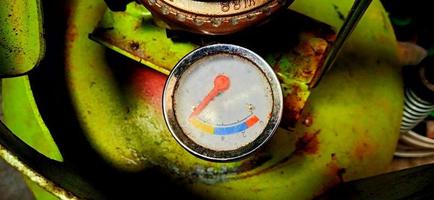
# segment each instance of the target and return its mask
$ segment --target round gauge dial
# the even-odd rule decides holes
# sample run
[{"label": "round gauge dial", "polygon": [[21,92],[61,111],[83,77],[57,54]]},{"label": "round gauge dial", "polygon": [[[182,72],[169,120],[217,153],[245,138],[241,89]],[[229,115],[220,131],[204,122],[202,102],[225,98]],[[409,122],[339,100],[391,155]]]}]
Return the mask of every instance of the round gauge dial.
[{"label": "round gauge dial", "polygon": [[220,161],[226,161],[241,158],[253,152],[269,139],[276,129],[280,121],[282,109],[282,95],[279,83],[272,69],[264,60],[254,53],[244,48],[234,45],[219,44],[203,47],[194,51],[181,60],[173,70],[166,84],[163,100],[165,118],[168,126],[175,138],[189,151],[203,158]]},{"label": "round gauge dial", "polygon": [[172,27],[181,29],[192,32],[210,34],[229,34],[243,29],[247,27],[261,22],[268,18],[273,13],[289,4],[292,0],[215,0],[211,1],[203,0],[141,0],[140,2],[146,6],[149,10],[167,22]]},{"label": "round gauge dial", "polygon": [[[257,8],[264,6],[266,4],[272,2],[269,0],[239,0],[233,1],[229,0],[211,1],[206,1],[184,0],[178,0],[174,1],[166,0],[166,4],[183,11],[193,13],[199,15],[206,15],[210,16],[225,15],[232,15],[250,11]],[[204,9],[205,6],[208,9]]]}]

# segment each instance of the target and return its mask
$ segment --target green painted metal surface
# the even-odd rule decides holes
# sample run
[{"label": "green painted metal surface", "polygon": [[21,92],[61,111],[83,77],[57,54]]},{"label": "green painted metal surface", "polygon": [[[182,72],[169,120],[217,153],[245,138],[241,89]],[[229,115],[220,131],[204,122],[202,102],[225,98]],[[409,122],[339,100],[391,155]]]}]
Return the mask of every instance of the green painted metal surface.
[{"label": "green painted metal surface", "polygon": [[39,185],[32,181],[28,179],[26,179],[26,183],[32,192],[36,200],[53,200],[60,199],[58,198],[48,191],[41,187]]},{"label": "green painted metal surface", "polygon": [[[171,137],[164,124],[161,113],[161,93],[165,77],[156,72],[131,63],[127,65],[123,61],[105,60],[102,56],[104,49],[88,40],[87,33],[91,32],[98,22],[83,24],[84,19],[96,19],[101,17],[89,17],[89,5],[84,3],[75,7],[73,20],[68,29],[76,34],[69,41],[67,68],[70,89],[80,120],[89,140],[105,159],[122,170],[137,171],[143,170],[150,166],[158,166],[173,176],[185,181],[186,186],[199,195],[209,195],[216,198],[232,198],[253,197],[264,197],[271,196],[283,198],[307,198],[339,182],[340,178],[348,180],[378,173],[391,160],[397,138],[402,105],[401,82],[397,68],[394,64],[396,57],[396,46],[391,27],[379,2],[375,2],[349,42],[336,67],[313,92],[304,116],[312,116],[314,123],[308,126],[298,123],[295,133],[289,134],[280,130],[267,147],[249,159],[240,162],[220,164],[207,162],[196,158],[184,151]],[[328,12],[334,13],[327,19],[332,19],[335,26],[340,20],[331,2],[315,1],[307,1],[294,5],[294,8],[316,6],[315,10],[322,9],[320,16]],[[149,54],[150,58],[164,61],[163,56],[172,46],[164,40],[160,43],[143,47],[161,53]],[[140,26],[132,26],[139,28],[164,31],[160,28],[148,25]],[[82,50],[102,52],[91,57]],[[126,79],[120,79],[115,75],[121,71]],[[347,11],[345,3],[342,3],[341,12]],[[254,160],[266,160],[258,165]],[[104,14],[102,9],[100,14],[93,12],[95,16]],[[342,2],[333,2],[339,6]],[[378,46],[379,41],[384,45]]]},{"label": "green painted metal surface", "polygon": [[168,75],[173,66],[185,55],[189,52],[198,47],[198,45],[186,42],[184,43],[174,42],[166,36],[166,29],[155,26],[156,22],[149,11],[143,6],[137,3],[128,4],[125,12],[114,12],[107,10],[98,25],[91,37],[97,41],[120,53],[154,69]]},{"label": "green painted metal surface", "polygon": [[37,65],[42,58],[44,53],[44,46],[42,24],[42,13],[39,0],[2,0],[0,3],[0,60],[0,76],[15,76],[23,74],[29,71]]},{"label": "green painted metal surface", "polygon": [[[397,55],[395,38],[386,14],[379,1],[375,1],[350,39],[332,71],[326,75],[318,87],[314,89],[294,133],[280,129],[270,143],[259,152],[246,160],[232,163],[213,163],[201,160],[189,154],[178,145],[165,127],[161,112],[161,94],[166,76],[118,55],[107,53],[106,49],[90,40],[88,36],[98,24],[99,19],[104,15],[106,5],[101,1],[76,0],[68,3],[70,9],[66,38],[65,63],[66,81],[77,116],[83,133],[91,145],[106,162],[120,170],[130,172],[147,171],[149,167],[157,168],[172,178],[168,180],[182,183],[187,190],[202,197],[235,199],[244,198],[260,198],[303,199],[312,198],[338,183],[380,173],[383,168],[390,162],[397,141],[402,110],[402,86],[399,69],[396,65]],[[342,23],[339,13],[346,13],[351,3],[337,0],[307,0],[295,2],[290,8],[335,26]],[[172,42],[162,38],[161,43],[157,40],[147,47],[151,49],[149,57],[163,63],[166,53],[173,49],[180,56],[188,49],[178,50]],[[151,37],[159,38],[164,36],[165,30],[154,26],[140,26],[138,28],[150,28]],[[169,54],[169,62],[176,62],[174,54]],[[29,102],[24,98],[14,98],[14,101]],[[177,43],[187,48],[189,43]],[[20,116],[19,111],[8,115]],[[25,90],[24,85],[15,85]],[[74,163],[78,166],[84,163]]]},{"label": "green painted metal surface", "polygon": [[2,102],[2,111],[4,116],[3,121],[10,130],[27,144],[35,148],[39,152],[48,157],[55,160],[62,161],[63,159],[54,141],[39,112],[35,101],[33,95],[29,81],[27,76],[22,76],[20,77],[2,79],[2,90],[1,88],[3,101]]},{"label": "green painted metal surface", "polygon": [[[310,93],[310,87],[315,76],[317,77],[327,51],[336,36],[334,31],[329,26],[294,12],[287,11],[286,15],[281,15],[280,21],[276,20],[264,27],[258,27],[259,31],[252,30],[225,38],[211,37],[207,38],[199,35],[190,35],[191,42],[180,42],[168,37],[165,28],[158,25],[158,20],[152,17],[150,13],[142,6],[136,3],[130,3],[124,12],[114,12],[107,9],[98,25],[90,36],[90,38],[115,51],[138,62],[167,75],[178,60],[191,51],[201,45],[216,43],[231,43],[254,49],[264,57],[274,69],[280,79],[286,103],[285,110],[285,115],[282,126],[286,128],[292,128],[300,116],[302,110]],[[285,19],[292,21],[286,25],[295,28],[283,30],[275,34],[274,38],[267,44],[257,41],[258,38],[268,34],[267,29],[272,30],[281,26]]]}]

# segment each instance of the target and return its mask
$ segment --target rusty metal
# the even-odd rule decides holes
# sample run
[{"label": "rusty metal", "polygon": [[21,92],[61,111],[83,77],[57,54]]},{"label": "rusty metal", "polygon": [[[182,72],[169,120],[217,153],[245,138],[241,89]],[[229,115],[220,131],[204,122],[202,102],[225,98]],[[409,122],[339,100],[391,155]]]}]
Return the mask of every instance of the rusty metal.
[{"label": "rusty metal", "polygon": [[[142,5],[134,3],[129,3],[125,12],[114,12],[107,10],[94,31],[90,36],[90,38],[113,50],[156,70],[168,76],[171,69],[176,63],[180,59],[186,54],[198,46],[172,42],[166,35],[166,31],[156,25],[154,19],[149,11],[145,9]],[[173,45],[169,49],[168,45]]]},{"label": "rusty metal", "polygon": [[171,26],[171,28],[184,30],[192,32],[215,35],[228,34],[236,32],[245,29],[245,28],[262,22],[268,18],[274,13],[289,4],[293,0],[231,0],[209,1],[181,0],[174,1],[164,0],[141,0],[140,2],[144,5],[154,14],[162,19]]},{"label": "rusty metal", "polygon": [[[200,46],[218,42],[239,44],[258,51],[274,69],[281,83],[284,96],[284,115],[282,123],[283,127],[291,129],[300,117],[303,108],[310,94],[309,86],[317,75],[330,45],[335,40],[335,33],[329,26],[293,12],[289,12],[281,18],[257,31],[226,37],[212,37],[186,36],[193,44],[174,52],[174,48],[167,49],[164,45],[158,45],[154,42],[158,39],[159,43],[172,43],[176,48],[183,47],[174,39],[167,38],[164,29],[152,24],[152,15],[140,6],[135,4],[130,4],[125,12],[120,13],[107,10],[99,25],[89,37],[94,40],[113,50],[137,61],[162,73],[168,75],[173,66],[186,54],[193,49]],[[275,33],[266,32],[267,30],[276,28],[285,22],[294,29]],[[281,40],[280,44],[267,44],[257,41],[257,37],[267,37],[272,41]],[[150,50],[163,53],[151,55]],[[292,22],[286,22],[289,18]],[[275,49],[283,49],[275,52]],[[273,33],[276,38],[272,39]]]},{"label": "rusty metal", "polygon": [[[273,136],[277,129],[281,120],[283,107],[282,96],[282,90],[279,84],[279,81],[273,70],[264,59],[253,52],[245,48],[239,46],[227,44],[215,44],[202,47],[190,53],[179,62],[172,71],[168,78],[163,95],[163,111],[166,123],[172,134],[181,145],[193,154],[204,159],[212,161],[218,161],[227,162],[241,159],[246,157],[256,151],[261,147]],[[193,133],[189,132],[182,128],[180,121],[181,117],[176,115],[176,105],[177,93],[181,92],[181,80],[189,77],[191,70],[197,62],[207,62],[204,60],[212,60],[213,56],[224,57],[227,59],[239,59],[251,63],[249,70],[259,70],[262,77],[267,85],[270,89],[270,93],[265,94],[271,96],[270,110],[266,111],[267,119],[263,119],[266,126],[262,129],[257,131],[259,135],[249,141],[240,142],[234,149],[227,150],[215,149],[209,146],[201,144],[190,137]],[[213,136],[218,140],[210,142],[217,145],[221,136]],[[254,105],[266,107],[266,104]],[[206,65],[202,65],[195,70],[202,67],[206,67]],[[257,95],[250,98],[259,98]],[[226,74],[230,74],[228,70]]]},{"label": "rusty metal", "polygon": [[284,114],[281,126],[291,129],[300,118],[303,109],[311,92],[309,86],[319,72],[320,67],[325,57],[327,51],[334,38],[333,32],[321,31],[313,31],[309,32],[304,32],[299,35],[299,42],[293,49],[281,54],[277,54],[276,59],[271,61],[272,64],[281,82],[284,93]]},{"label": "rusty metal", "polygon": [[[397,68],[391,60],[396,59],[396,44],[387,18],[382,17],[384,10],[378,0],[354,35],[347,56],[339,59],[339,66],[329,73],[310,97],[305,109],[309,114],[302,114],[301,118],[309,121],[304,124],[297,124],[294,132],[279,130],[269,143],[249,160],[220,165],[194,158],[180,148],[166,130],[161,114],[161,92],[165,79],[163,75],[105,49],[88,39],[88,35],[93,29],[105,7],[103,1],[75,0],[46,11],[45,15],[48,22],[66,15],[63,8],[67,7],[67,20],[47,26],[52,28],[46,32],[52,49],[48,58],[29,82],[39,100],[37,109],[42,111],[51,131],[61,143],[59,147],[65,160],[61,168],[68,167],[88,173],[68,173],[46,162],[51,163],[29,149],[16,147],[17,139],[12,141],[2,132],[0,140],[9,152],[13,152],[22,162],[48,180],[80,198],[89,199],[100,199],[91,188],[96,186],[111,198],[129,195],[143,196],[146,188],[146,195],[164,195],[173,189],[169,186],[173,181],[187,188],[181,188],[202,197],[235,199],[250,198],[310,199],[340,182],[375,174],[388,165],[394,151],[402,108],[401,81]],[[160,23],[137,12],[125,15],[141,16],[133,19],[131,25],[119,20],[114,28],[121,33],[111,32],[112,36],[120,36],[121,42],[127,42],[124,47],[146,52],[143,60],[154,65],[170,69],[180,56],[205,43],[190,38],[181,42],[166,37],[167,31],[154,25]],[[280,60],[282,71],[297,68],[289,63],[284,53],[292,54],[301,58],[294,49],[300,44],[300,32],[311,33],[316,37],[329,41],[318,29],[322,29],[321,23],[312,23],[309,29],[309,20],[296,26],[284,16],[278,26],[267,26],[261,34],[254,31],[248,32],[254,37],[247,40],[248,35],[234,35],[232,40],[258,52],[270,62]],[[306,15],[313,16],[335,26],[341,22],[332,5],[343,9],[353,2],[336,0],[295,1],[292,5]],[[126,36],[129,40],[122,39],[124,27],[127,32],[136,28],[147,33],[145,38]],[[114,27],[106,26],[118,20],[116,15],[108,13],[100,27],[110,30]],[[14,112],[7,115],[16,115],[18,120],[25,120],[27,112]],[[154,178],[155,168],[160,169],[166,176]],[[66,26],[66,37],[51,37],[59,34]],[[27,102],[28,98],[11,98],[12,101]],[[67,85],[61,90],[52,90],[57,85]],[[75,143],[79,137],[85,138],[86,143]],[[46,1],[52,7],[60,1]],[[41,81],[54,77],[59,77],[53,81]],[[58,96],[63,92],[68,93],[67,97]],[[47,187],[51,192],[56,192],[56,188]],[[100,158],[107,162],[94,162]],[[115,175],[122,170],[122,177]],[[299,85],[307,85],[302,80]],[[65,114],[70,108],[73,112]],[[161,187],[144,187],[156,185]]]},{"label": "rusty metal", "polygon": [[56,197],[62,200],[78,200],[79,198],[70,192],[64,189],[66,188],[60,187],[54,183],[46,177],[40,174],[40,173],[33,169],[24,162],[20,160],[17,156],[13,154],[11,150],[6,148],[0,144],[0,157],[6,161],[10,165],[25,176],[29,178],[32,182],[43,188],[51,193]]}]

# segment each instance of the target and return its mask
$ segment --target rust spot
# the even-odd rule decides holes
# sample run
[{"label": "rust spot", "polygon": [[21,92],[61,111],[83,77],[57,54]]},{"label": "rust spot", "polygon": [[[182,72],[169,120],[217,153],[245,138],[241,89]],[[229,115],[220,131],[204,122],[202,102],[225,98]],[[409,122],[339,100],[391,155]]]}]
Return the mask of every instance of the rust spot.
[{"label": "rust spot", "polygon": [[339,167],[337,160],[338,159],[332,159],[327,165],[328,172],[331,178],[331,180],[327,186],[329,188],[341,183],[345,181],[344,180],[343,176],[346,172],[346,169],[344,168]]},{"label": "rust spot", "polygon": [[288,127],[294,127],[296,123],[301,116],[301,112],[304,106],[305,102],[305,100],[300,96],[302,91],[299,87],[298,85],[292,85],[292,88],[290,89],[291,93],[284,97],[284,105],[283,112],[282,125]]},{"label": "rust spot", "polygon": [[360,140],[359,139],[355,146],[354,151],[353,153],[355,157],[359,160],[363,160],[365,157],[370,155],[374,153],[375,149],[373,144],[371,144],[368,140],[364,139]]},{"label": "rust spot", "polygon": [[[314,51],[315,51],[315,55],[318,56],[322,57],[325,52],[326,54],[326,50],[329,46],[328,42],[326,40],[319,38],[315,38],[318,40],[312,41],[311,39],[311,44]],[[317,57],[314,58],[318,59]]]},{"label": "rust spot", "polygon": [[316,154],[318,152],[319,146],[319,142],[318,137],[317,137],[320,132],[319,130],[313,133],[305,133],[302,137],[297,140],[296,144],[296,148],[295,152],[298,153],[312,154]]},{"label": "rust spot", "polygon": [[301,76],[307,78],[308,78],[314,75],[314,71],[311,69],[302,69],[301,72]]},{"label": "rust spot", "polygon": [[307,115],[302,122],[302,124],[306,126],[307,127],[308,127],[312,126],[313,122],[313,117],[311,113],[308,113]]},{"label": "rust spot", "polygon": [[303,38],[299,45],[295,48],[295,52],[297,56],[294,61],[298,67],[295,73],[295,78],[306,82],[310,82],[318,70],[323,59],[324,59],[326,50],[330,46],[326,39],[321,38],[317,37],[309,33],[305,33],[302,37]]},{"label": "rust spot", "polygon": [[68,28],[68,30],[66,34],[66,39],[69,43],[70,44],[75,41],[78,36],[77,29],[76,25],[75,24],[71,24]]},{"label": "rust spot", "polygon": [[320,189],[316,192],[314,196],[316,197],[320,197],[323,193],[340,184],[344,182],[344,177],[342,176],[346,173],[346,169],[339,166],[338,160],[336,154],[332,152],[331,157],[331,161],[326,164],[326,172],[325,176],[328,177],[328,181],[325,182]]},{"label": "rust spot", "polygon": [[[304,56],[303,59],[309,60],[310,57],[315,55],[315,50],[314,52],[315,47],[313,45],[315,44],[311,44],[309,40],[307,40],[300,42],[300,43],[295,50],[298,54]],[[306,34],[306,37],[311,36],[309,37],[314,37],[310,35],[312,34]]]},{"label": "rust spot", "polygon": [[[308,84],[312,81],[319,70],[318,69],[321,65],[325,56],[325,53],[329,45],[326,39],[318,37],[311,33],[303,33],[300,37],[300,42],[292,52],[285,56],[292,57],[289,61],[296,68],[292,67],[285,72],[284,67],[279,66],[279,60],[274,67],[276,71],[284,70],[281,72],[286,78],[296,80],[301,82],[291,84],[283,88],[286,95],[284,98],[284,111],[283,115],[282,126],[291,128],[294,127],[296,122],[300,119],[302,110],[306,102],[309,95],[309,92],[304,84]],[[281,60],[281,57],[277,58]]]},{"label": "rust spot", "polygon": [[334,153],[332,153],[331,156],[332,160],[337,160],[336,154]]},{"label": "rust spot", "polygon": [[344,182],[343,174],[344,175],[346,171],[346,169],[345,168],[341,168],[338,163],[338,160],[336,154],[332,153],[331,156],[331,160],[327,165],[328,172],[330,175],[332,179],[332,180],[329,184],[330,187],[334,186],[340,183]]},{"label": "rust spot", "polygon": [[140,46],[141,45],[137,42],[134,42],[134,41],[130,43],[130,49],[134,51],[135,51],[139,50]]},{"label": "rust spot", "polygon": [[263,191],[263,189],[261,188],[251,188],[251,191],[257,193]]},{"label": "rust spot", "polygon": [[[77,27],[74,23],[70,22],[69,21],[68,26],[65,36],[65,41],[66,39],[65,45],[66,49],[65,58],[67,64],[66,65],[66,69],[67,71],[71,71],[75,68],[74,67],[72,64],[71,55],[70,51],[72,51],[73,46],[75,43],[75,41],[79,36],[77,29]],[[73,82],[68,82],[69,85],[73,84],[71,83]]]}]

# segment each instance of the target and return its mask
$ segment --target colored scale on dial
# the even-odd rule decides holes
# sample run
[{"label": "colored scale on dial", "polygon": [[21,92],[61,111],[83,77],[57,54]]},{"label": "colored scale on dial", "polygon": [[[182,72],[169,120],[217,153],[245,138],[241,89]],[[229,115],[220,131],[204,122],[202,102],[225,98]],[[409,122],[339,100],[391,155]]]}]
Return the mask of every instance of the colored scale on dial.
[{"label": "colored scale on dial", "polygon": [[282,98],[281,90],[277,79],[270,66],[258,55],[242,47],[224,44],[217,44],[200,48],[192,52],[181,60],[171,72],[164,91],[163,102],[165,120],[172,134],[178,142],[190,152],[203,158],[219,161],[226,161],[241,158],[253,152],[269,139],[276,129],[281,118]]},{"label": "colored scale on dial", "polygon": [[253,115],[245,119],[240,122],[231,124],[226,126],[219,126],[208,124],[200,120],[198,116],[207,105],[220,93],[222,93],[230,87],[230,79],[225,75],[218,75],[214,81],[214,87],[197,107],[195,108],[190,116],[190,121],[192,125],[204,132],[212,134],[221,135],[226,135],[238,133],[244,131],[249,128],[256,124],[259,120],[257,116]]}]

